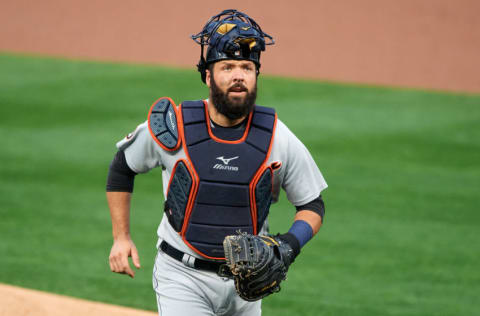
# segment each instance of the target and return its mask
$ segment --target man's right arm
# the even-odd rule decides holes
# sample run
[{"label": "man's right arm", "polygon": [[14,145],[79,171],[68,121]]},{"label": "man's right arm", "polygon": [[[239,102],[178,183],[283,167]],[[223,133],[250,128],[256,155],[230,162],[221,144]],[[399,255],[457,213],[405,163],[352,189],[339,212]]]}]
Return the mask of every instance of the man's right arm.
[{"label": "man's right arm", "polygon": [[127,165],[124,152],[120,149],[111,163],[107,180],[107,199],[111,217],[113,238],[114,242],[110,253],[109,260],[110,267],[113,272],[127,274],[133,278],[135,273],[131,268],[128,261],[128,257],[131,257],[135,267],[140,269],[140,262],[137,249],[130,236],[130,205],[131,195],[133,191],[134,178],[136,174]]},{"label": "man's right arm", "polygon": [[111,271],[118,273],[127,274],[133,278],[135,273],[131,268],[128,261],[128,257],[132,257],[133,264],[138,270],[140,267],[140,262],[137,249],[130,236],[130,208],[131,192],[107,192],[107,197],[112,223],[112,232],[114,242],[110,253],[109,260]]},{"label": "man's right arm", "polygon": [[132,261],[137,268],[141,267],[137,250],[131,238],[130,231],[130,201],[134,186],[134,180],[137,173],[145,173],[152,169],[162,165],[161,158],[161,150],[150,134],[147,121],[137,126],[138,127],[115,145],[119,149],[110,165],[106,187],[108,203],[112,222],[113,244],[109,257],[110,267],[113,272],[127,274],[133,277],[134,273],[128,262],[128,257],[132,257]]}]

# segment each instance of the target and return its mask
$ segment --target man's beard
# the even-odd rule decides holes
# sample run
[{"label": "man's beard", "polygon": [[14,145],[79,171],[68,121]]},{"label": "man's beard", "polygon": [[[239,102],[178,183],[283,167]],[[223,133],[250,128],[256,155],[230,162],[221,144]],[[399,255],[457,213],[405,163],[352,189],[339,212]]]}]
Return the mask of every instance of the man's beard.
[{"label": "man's beard", "polygon": [[[257,94],[257,85],[256,81],[253,90],[249,92],[243,84],[236,84],[228,89],[226,93],[222,92],[216,83],[212,75],[211,80],[211,91],[210,96],[215,107],[217,111],[231,120],[235,120],[243,117],[249,114],[253,109],[255,102]],[[229,91],[236,88],[242,88],[246,93],[245,98],[239,98],[235,97],[233,98],[229,97]]]}]

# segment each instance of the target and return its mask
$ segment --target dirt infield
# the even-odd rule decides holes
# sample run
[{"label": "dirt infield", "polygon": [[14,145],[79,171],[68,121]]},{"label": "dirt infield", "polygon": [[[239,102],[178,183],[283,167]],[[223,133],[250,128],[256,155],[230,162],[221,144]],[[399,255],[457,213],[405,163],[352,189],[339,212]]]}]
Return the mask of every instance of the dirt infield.
[{"label": "dirt infield", "polygon": [[[245,0],[235,4],[236,8],[246,12],[257,20],[264,30],[274,36],[278,44],[266,51],[262,60],[262,71],[270,74],[343,81],[476,92],[480,92],[480,62],[480,20],[477,16],[480,9],[480,1],[474,0],[369,0],[361,1],[345,0],[331,1],[327,0],[305,1]],[[72,1],[51,0],[39,1],[0,1],[0,51],[27,52],[85,58],[154,63],[193,67],[199,59],[199,49],[188,36],[198,32],[209,17],[226,8],[224,3],[205,1],[168,1],[146,0],[140,2],[132,0]]]},{"label": "dirt infield", "polygon": [[8,285],[0,284],[0,316],[81,316],[87,315],[90,316],[149,316],[159,315],[157,313],[116,306],[97,302],[91,302],[79,299],[56,295],[33,290],[25,289]]}]

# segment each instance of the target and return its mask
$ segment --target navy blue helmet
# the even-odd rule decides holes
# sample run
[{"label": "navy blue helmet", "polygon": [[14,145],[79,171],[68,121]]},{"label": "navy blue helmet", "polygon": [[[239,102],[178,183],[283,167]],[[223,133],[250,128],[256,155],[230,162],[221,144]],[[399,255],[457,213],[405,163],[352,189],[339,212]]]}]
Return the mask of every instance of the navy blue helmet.
[{"label": "navy blue helmet", "polygon": [[[257,74],[259,73],[261,51],[264,51],[266,45],[271,45],[275,43],[271,36],[263,32],[259,25],[251,18],[247,15],[236,10],[230,9],[225,10],[209,19],[201,31],[197,34],[191,36],[192,39],[201,46],[201,53],[200,60],[197,66],[198,70],[201,74],[202,81],[205,82],[206,76],[206,70],[210,64],[217,61],[229,59],[242,60],[250,60],[256,64]],[[208,46],[205,57],[204,55],[204,46]],[[266,37],[270,42],[266,42]]]}]

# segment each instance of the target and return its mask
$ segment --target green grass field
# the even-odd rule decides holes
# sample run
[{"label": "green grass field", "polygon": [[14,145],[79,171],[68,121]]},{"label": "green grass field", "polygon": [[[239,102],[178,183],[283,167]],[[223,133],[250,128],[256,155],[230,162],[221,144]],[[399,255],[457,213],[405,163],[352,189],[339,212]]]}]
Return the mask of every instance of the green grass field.
[{"label": "green grass field", "polygon": [[[313,241],[306,245],[290,270],[281,292],[263,300],[263,315],[420,315],[480,315],[480,96],[291,80],[262,76],[259,85],[259,104],[276,107],[280,117],[309,148],[330,186],[324,194],[327,213],[325,225]],[[207,91],[195,71],[150,66],[72,61],[7,55],[0,55],[0,130],[2,134],[0,156],[0,247],[1,259],[0,282],[88,299],[152,310],[157,309],[151,283],[151,271],[155,254],[156,228],[162,215],[161,172],[157,170],[137,177],[132,212],[132,234],[140,252],[142,268],[134,279],[111,273],[107,262],[112,241],[110,220],[104,193],[108,166],[116,150],[114,144],[144,120],[151,103],[160,96],[169,96],[178,101],[206,97]],[[295,211],[283,197],[272,209],[270,220],[273,233],[287,231]]]}]

